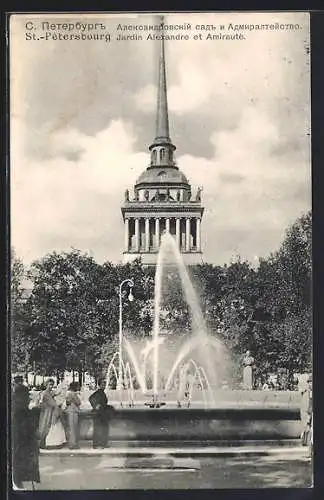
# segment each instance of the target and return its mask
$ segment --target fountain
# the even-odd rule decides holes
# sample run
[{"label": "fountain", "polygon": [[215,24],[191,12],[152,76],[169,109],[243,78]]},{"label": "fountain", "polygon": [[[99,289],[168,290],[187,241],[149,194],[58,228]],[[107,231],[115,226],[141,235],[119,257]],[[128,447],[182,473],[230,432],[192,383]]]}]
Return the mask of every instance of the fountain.
[{"label": "fountain", "polygon": [[[133,446],[143,443],[164,443],[170,446],[188,444],[199,446],[203,443],[238,442],[242,444],[250,441],[279,440],[299,439],[301,428],[299,413],[300,396],[297,392],[272,391],[222,390],[221,385],[225,375],[230,386],[228,374],[230,363],[228,352],[220,339],[208,333],[196,293],[173,237],[165,233],[161,239],[161,244],[156,267],[153,329],[151,337],[143,347],[143,341],[132,339],[130,335],[122,335],[122,349],[115,353],[109,363],[106,378],[106,386],[109,402],[114,408],[110,422],[110,440]],[[169,284],[170,270],[177,271],[191,320],[191,332],[185,335],[174,334],[167,328],[165,295],[168,286],[170,291],[179,292]],[[86,408],[80,408],[80,439],[91,439],[93,430],[92,423],[92,412]]]}]

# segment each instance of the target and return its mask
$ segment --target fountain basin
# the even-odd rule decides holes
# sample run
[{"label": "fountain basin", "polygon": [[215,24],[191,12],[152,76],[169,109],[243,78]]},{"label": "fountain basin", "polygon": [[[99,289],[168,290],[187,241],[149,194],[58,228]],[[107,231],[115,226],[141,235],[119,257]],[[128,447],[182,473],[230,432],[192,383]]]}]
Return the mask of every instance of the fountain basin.
[{"label": "fountain basin", "polygon": [[[140,408],[119,408],[114,410],[111,416],[109,424],[109,435],[111,440],[128,442],[139,441],[179,442],[184,441],[197,442],[223,440],[239,440],[274,440],[295,439],[299,438],[301,431],[301,426],[299,410],[295,408],[246,408],[183,408],[177,409],[165,407],[156,409],[142,407]],[[91,440],[93,433],[93,413],[86,409],[80,411],[79,421],[80,425],[80,440]]]},{"label": "fountain basin", "polygon": [[[299,409],[301,404],[301,393],[297,391],[272,391],[250,390],[227,390],[215,389],[213,393],[215,401],[214,408],[222,408],[226,407],[230,408],[245,407],[283,407]],[[127,402],[129,395],[128,391],[123,391],[122,397],[116,390],[109,390],[108,395],[109,403],[118,409],[121,399],[125,402],[123,406],[127,406]],[[159,401],[165,401],[168,408],[172,407],[177,408],[178,390],[169,390],[165,398],[162,390],[159,396]],[[144,406],[151,399],[153,394],[149,391],[147,395],[143,395],[142,391],[138,390],[134,390],[132,395],[135,406]],[[191,407],[204,407],[204,399],[201,391],[193,391],[191,401]],[[88,391],[82,399],[84,408],[91,409],[90,403],[88,403],[88,398],[92,392]]]}]

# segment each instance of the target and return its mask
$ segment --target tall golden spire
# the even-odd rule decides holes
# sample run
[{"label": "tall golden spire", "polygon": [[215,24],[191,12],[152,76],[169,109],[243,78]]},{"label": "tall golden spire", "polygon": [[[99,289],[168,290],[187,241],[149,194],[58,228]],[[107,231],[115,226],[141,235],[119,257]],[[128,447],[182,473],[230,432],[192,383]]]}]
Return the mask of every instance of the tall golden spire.
[{"label": "tall golden spire", "polygon": [[[159,64],[158,88],[157,97],[157,104],[156,127],[156,132],[155,141],[162,142],[170,142],[169,131],[168,105],[167,96],[166,68],[165,63],[165,55],[164,38],[162,37],[160,45]],[[163,26],[164,22],[164,15],[159,16],[159,23]],[[162,27],[161,33],[163,36],[164,30]]]},{"label": "tall golden spire", "polygon": [[[156,124],[156,128],[154,141],[149,148],[151,152],[151,159],[150,168],[163,165],[170,167],[177,168],[174,159],[174,152],[176,148],[170,139],[168,110],[167,89],[166,72],[165,53],[164,38],[161,36],[159,56],[159,71],[158,76],[157,99]],[[158,17],[158,23],[162,26],[161,33],[164,36],[164,15]]]}]

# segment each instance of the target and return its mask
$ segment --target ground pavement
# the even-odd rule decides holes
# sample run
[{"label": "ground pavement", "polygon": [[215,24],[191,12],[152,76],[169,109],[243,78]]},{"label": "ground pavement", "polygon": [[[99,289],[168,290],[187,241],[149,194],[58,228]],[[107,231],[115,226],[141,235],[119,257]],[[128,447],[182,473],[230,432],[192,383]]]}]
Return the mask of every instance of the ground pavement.
[{"label": "ground pavement", "polygon": [[181,489],[254,488],[285,488],[293,487],[308,488],[312,486],[312,468],[307,449],[298,446],[284,447],[250,447],[244,449],[240,447],[202,448],[189,449],[145,448],[138,450],[111,448],[99,453],[92,450],[76,450],[72,455],[68,449],[60,453],[51,450],[40,455],[41,484],[35,486],[35,490],[94,490],[117,489]]}]

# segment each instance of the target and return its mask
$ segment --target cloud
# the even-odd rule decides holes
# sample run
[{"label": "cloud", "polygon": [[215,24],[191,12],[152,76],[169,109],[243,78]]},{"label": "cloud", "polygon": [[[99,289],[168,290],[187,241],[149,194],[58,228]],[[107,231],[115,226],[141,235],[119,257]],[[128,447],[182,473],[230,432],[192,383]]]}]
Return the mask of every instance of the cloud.
[{"label": "cloud", "polygon": [[150,112],[156,109],[157,86],[150,84],[146,85],[146,86],[139,90],[139,92],[133,96],[134,101],[137,108],[142,111],[146,112]]},{"label": "cloud", "polygon": [[[212,140],[215,150],[214,158],[210,160],[187,155],[179,158],[178,163],[194,184],[204,185],[203,198],[205,207],[203,240],[206,260],[224,262],[236,253],[249,260],[253,260],[255,255],[267,255],[271,250],[275,250],[282,240],[285,230],[290,223],[311,206],[309,157],[306,161],[294,151],[275,156],[271,152],[281,141],[278,129],[266,114],[253,108],[246,108],[243,112],[241,120],[237,128],[231,131],[222,131],[213,135]],[[215,235],[211,245],[210,241],[211,235]]]},{"label": "cloud", "polygon": [[[14,155],[12,203],[12,239],[18,253],[28,260],[54,249],[61,250],[72,246],[87,251],[92,250],[99,260],[120,260],[123,241],[123,228],[120,210],[125,188],[133,185],[148,161],[148,154],[136,153],[133,147],[136,141],[135,130],[131,125],[118,121],[112,123],[108,128],[91,137],[72,129],[52,134],[48,144],[52,158],[35,163],[18,154]],[[221,262],[228,261],[234,251],[251,260],[255,254],[262,255],[270,248],[275,248],[282,236],[283,230],[292,218],[307,208],[309,201],[307,166],[297,159],[294,163],[287,157],[272,158],[268,152],[280,140],[276,128],[265,116],[253,109],[247,108],[238,127],[232,131],[215,133],[212,139],[216,155],[210,160],[189,155],[179,156],[178,163],[195,187],[204,185],[203,199],[206,210],[203,226],[203,240],[206,260]],[[80,158],[74,162],[69,159],[69,153],[76,150],[82,151]],[[292,178],[295,187],[301,189],[297,199],[293,201]],[[215,234],[215,241],[210,239],[211,234]]]},{"label": "cloud", "polygon": [[[224,264],[237,252],[252,261],[255,256],[266,255],[280,244],[286,226],[310,206],[309,63],[305,50],[308,40],[308,16],[302,13],[276,14],[230,14],[197,14],[189,16],[192,24],[297,22],[304,28],[298,31],[248,31],[245,41],[188,41],[166,44],[169,93],[170,127],[177,150],[177,162],[194,187],[202,185],[205,210],[202,229],[205,260]],[[154,136],[156,94],[154,49],[149,42],[113,42],[109,45],[47,42],[46,46],[23,43],[18,29],[11,45],[12,54],[11,163],[12,245],[27,262],[52,250],[66,250],[72,246],[93,253],[98,260],[122,260],[123,227],[120,209],[125,189],[131,188],[149,161],[147,146]],[[112,34],[116,24],[111,16],[103,20]],[[173,17],[175,23],[184,19],[182,14]]]},{"label": "cloud", "polygon": [[[72,246],[85,250],[93,249],[100,259],[121,258],[120,249],[122,244],[123,232],[120,208],[125,188],[128,184],[130,175],[138,176],[147,162],[147,154],[140,154],[133,151],[134,138],[131,126],[119,121],[111,123],[109,127],[92,138],[72,129],[52,134],[47,147],[51,149],[51,159],[37,161],[25,158],[15,141],[13,142],[12,171],[12,241],[19,254],[24,256],[29,261],[42,253],[57,249],[67,249]],[[67,158],[70,152],[76,149],[82,151],[80,158],[74,162]],[[13,133],[13,137],[22,138],[21,124],[15,123],[12,128],[20,127],[20,133]]]}]

